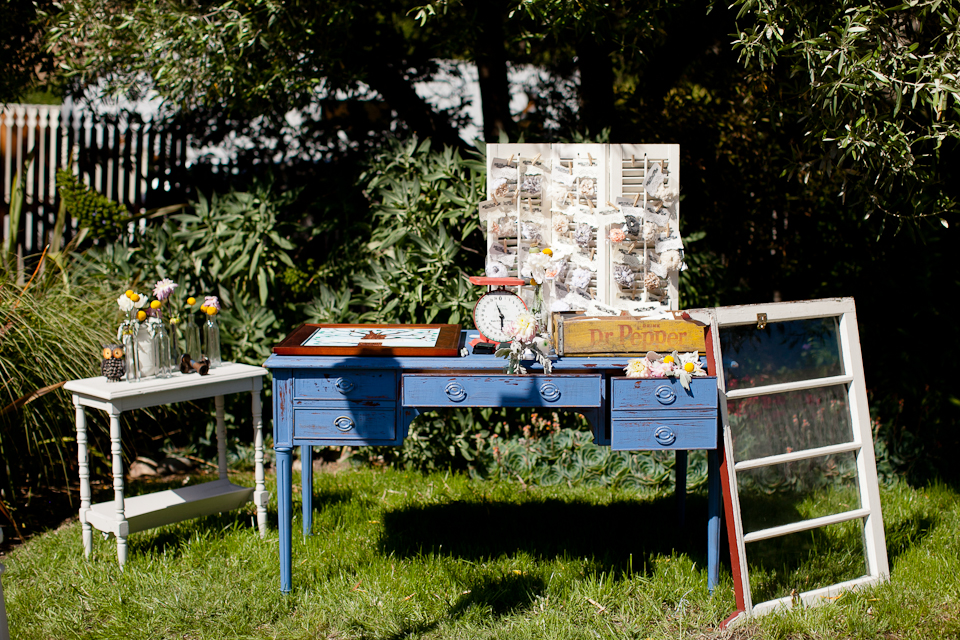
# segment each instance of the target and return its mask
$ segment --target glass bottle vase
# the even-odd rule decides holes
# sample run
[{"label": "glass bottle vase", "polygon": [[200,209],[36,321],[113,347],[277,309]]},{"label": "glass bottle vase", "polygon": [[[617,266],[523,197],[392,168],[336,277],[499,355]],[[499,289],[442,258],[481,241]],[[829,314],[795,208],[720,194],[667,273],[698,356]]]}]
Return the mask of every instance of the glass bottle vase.
[{"label": "glass bottle vase", "polygon": [[141,381],[140,363],[139,352],[137,346],[136,334],[131,330],[123,332],[122,339],[122,343],[124,348],[125,366],[125,378],[127,382],[133,383]]},{"label": "glass bottle vase", "polygon": [[181,326],[183,331],[184,339],[183,353],[189,355],[190,359],[198,362],[202,359],[202,355],[199,328],[195,321],[191,318],[186,318]]},{"label": "glass bottle vase", "polygon": [[173,358],[172,354],[171,337],[170,333],[165,323],[159,322],[153,327],[152,341],[154,362],[156,363],[156,378],[170,378],[173,372],[172,362]]},{"label": "glass bottle vase", "polygon": [[216,316],[207,316],[204,325],[204,354],[209,360],[209,366],[211,369],[221,365],[220,340],[219,326]]}]

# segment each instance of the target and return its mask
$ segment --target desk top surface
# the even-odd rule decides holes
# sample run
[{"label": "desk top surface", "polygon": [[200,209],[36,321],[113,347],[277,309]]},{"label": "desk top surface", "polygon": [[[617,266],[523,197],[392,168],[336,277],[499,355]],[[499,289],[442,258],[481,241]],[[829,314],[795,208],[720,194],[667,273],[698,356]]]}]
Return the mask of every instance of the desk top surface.
[{"label": "desk top surface", "polygon": [[218,367],[211,369],[208,375],[174,373],[172,377],[163,379],[151,378],[134,383],[123,381],[111,382],[102,376],[70,381],[63,386],[65,390],[85,396],[107,401],[112,401],[125,398],[155,394],[173,392],[222,383],[241,381],[264,376],[268,372],[262,367],[233,363],[225,363]]},{"label": "desk top surface", "polygon": [[[471,353],[461,357],[369,357],[347,356],[285,356],[271,355],[263,366],[269,369],[343,368],[360,369],[386,369],[420,371],[481,371],[502,372],[507,360],[491,355],[474,355],[468,343],[479,335],[475,330],[462,331],[462,343]],[[554,372],[588,371],[623,369],[634,356],[616,356],[614,357],[556,357],[552,358]],[[542,372],[542,368],[539,364],[530,362],[528,369],[532,372]]]}]

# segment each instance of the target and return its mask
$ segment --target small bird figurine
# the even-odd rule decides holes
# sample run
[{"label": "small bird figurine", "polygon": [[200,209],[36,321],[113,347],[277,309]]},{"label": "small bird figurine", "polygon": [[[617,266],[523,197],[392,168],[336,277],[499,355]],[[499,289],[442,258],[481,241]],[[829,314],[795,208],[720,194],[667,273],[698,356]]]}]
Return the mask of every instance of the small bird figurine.
[{"label": "small bird figurine", "polygon": [[125,362],[123,345],[118,344],[103,345],[102,353],[101,372],[108,380],[115,382],[121,380],[125,373]]}]

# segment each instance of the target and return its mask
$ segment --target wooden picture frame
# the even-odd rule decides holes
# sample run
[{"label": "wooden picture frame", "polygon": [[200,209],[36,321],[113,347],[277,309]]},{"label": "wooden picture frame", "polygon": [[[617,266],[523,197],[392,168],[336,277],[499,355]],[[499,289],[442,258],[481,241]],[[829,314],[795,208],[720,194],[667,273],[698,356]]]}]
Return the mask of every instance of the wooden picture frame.
[{"label": "wooden picture frame", "polygon": [[[350,356],[373,357],[407,357],[411,356],[432,357],[449,357],[460,356],[461,326],[450,324],[303,324],[296,329],[281,342],[273,348],[273,353],[280,355],[307,356]],[[376,331],[389,329],[440,329],[435,345],[431,347],[385,346],[376,342]],[[368,330],[371,334],[371,341],[357,346],[304,346],[305,342],[318,330],[323,328]]]}]

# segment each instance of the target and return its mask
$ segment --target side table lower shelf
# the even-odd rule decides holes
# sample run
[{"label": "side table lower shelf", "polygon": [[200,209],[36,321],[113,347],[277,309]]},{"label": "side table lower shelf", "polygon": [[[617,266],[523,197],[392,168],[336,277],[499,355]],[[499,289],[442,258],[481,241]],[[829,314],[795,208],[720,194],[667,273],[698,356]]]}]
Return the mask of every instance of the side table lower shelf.
[{"label": "side table lower shelf", "polygon": [[167,490],[124,499],[124,511],[126,531],[119,531],[122,523],[117,520],[116,502],[112,501],[95,504],[86,512],[85,521],[98,530],[122,536],[156,527],[238,508],[252,499],[254,488],[236,485],[228,480],[223,479],[171,490]]}]

